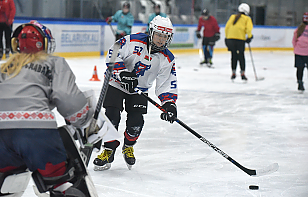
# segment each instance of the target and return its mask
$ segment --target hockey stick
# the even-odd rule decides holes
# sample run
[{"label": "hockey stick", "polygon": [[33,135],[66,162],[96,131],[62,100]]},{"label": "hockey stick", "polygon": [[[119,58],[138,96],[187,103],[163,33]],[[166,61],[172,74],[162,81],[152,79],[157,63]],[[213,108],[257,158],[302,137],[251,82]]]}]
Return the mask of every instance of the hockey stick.
[{"label": "hockey stick", "polygon": [[109,25],[114,36],[116,36],[116,33],[111,24],[110,22]]},{"label": "hockey stick", "polygon": [[111,77],[113,70],[116,58],[118,54],[119,48],[120,50],[121,45],[119,42],[115,42],[113,50],[108,67],[108,68],[106,72],[102,88],[101,90],[99,99],[97,103],[93,118],[92,118],[90,126],[87,128],[86,133],[86,139],[88,139],[89,135],[96,133],[96,129],[97,125],[96,124],[98,117],[99,114],[101,110],[102,105],[106,95],[107,90],[109,85],[109,81]]},{"label": "hockey stick", "polygon": [[[186,129],[202,141],[212,148],[221,155],[228,160],[233,164],[249,175],[251,176],[255,176],[255,177],[264,175],[272,173],[278,170],[279,167],[277,162],[265,168],[257,170],[249,169],[243,166],[237,162],[221,150],[209,141],[200,135],[184,123],[180,120],[177,118],[176,117],[175,121]],[[166,113],[166,110],[161,106],[140,90],[137,90],[136,88],[137,93],[143,96],[144,97],[155,106],[163,112]]]},{"label": "hockey stick", "polygon": [[248,45],[250,53],[252,63],[255,77],[256,81],[264,80],[264,77],[258,78],[256,72],[256,70],[254,64],[252,53],[251,48],[249,42]]},{"label": "hockey stick", "polygon": [[[93,118],[91,120],[90,126],[86,129],[85,134],[86,138],[86,142],[88,142],[88,137],[93,134],[96,134],[99,130],[97,123],[98,116],[101,110],[102,105],[105,99],[106,93],[109,86],[109,81],[111,77],[113,70],[116,58],[118,54],[119,48],[120,50],[121,44],[117,41],[114,45],[113,51],[110,60],[105,76],[99,99],[97,103]],[[87,167],[93,150],[93,145],[97,142],[93,142],[91,143],[87,143],[83,145],[81,145],[80,150],[85,156],[85,163]],[[77,134],[77,138],[78,137],[80,142],[80,135]]]}]

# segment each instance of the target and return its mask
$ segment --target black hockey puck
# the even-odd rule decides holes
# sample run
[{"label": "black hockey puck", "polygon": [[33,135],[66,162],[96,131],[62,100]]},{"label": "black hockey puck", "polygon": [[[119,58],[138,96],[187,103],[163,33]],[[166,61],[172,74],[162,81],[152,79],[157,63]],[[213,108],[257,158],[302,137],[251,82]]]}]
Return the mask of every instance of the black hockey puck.
[{"label": "black hockey puck", "polygon": [[249,189],[254,190],[258,190],[259,188],[259,186],[255,185],[251,185],[250,184]]}]

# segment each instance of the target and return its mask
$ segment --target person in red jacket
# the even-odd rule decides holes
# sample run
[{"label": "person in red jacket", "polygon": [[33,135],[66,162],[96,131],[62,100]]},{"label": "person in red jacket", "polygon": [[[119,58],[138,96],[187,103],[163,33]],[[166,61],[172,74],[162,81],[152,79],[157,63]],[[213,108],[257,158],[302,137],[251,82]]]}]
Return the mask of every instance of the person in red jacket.
[{"label": "person in red jacket", "polygon": [[11,47],[11,42],[12,26],[14,19],[16,11],[15,5],[13,0],[0,0],[0,61],[2,58],[4,49],[3,44],[3,31],[5,34],[5,54],[6,58],[8,58],[10,53]]},{"label": "person in red jacket", "polygon": [[202,38],[201,37],[200,31],[203,26],[203,35],[202,46],[204,57],[204,61],[200,62],[200,64],[208,64],[208,67],[212,65],[213,50],[216,40],[217,42],[220,38],[220,28],[215,17],[211,16],[208,10],[209,9],[204,9],[201,14],[200,18],[199,16],[198,26],[196,31],[196,35],[198,38]]}]

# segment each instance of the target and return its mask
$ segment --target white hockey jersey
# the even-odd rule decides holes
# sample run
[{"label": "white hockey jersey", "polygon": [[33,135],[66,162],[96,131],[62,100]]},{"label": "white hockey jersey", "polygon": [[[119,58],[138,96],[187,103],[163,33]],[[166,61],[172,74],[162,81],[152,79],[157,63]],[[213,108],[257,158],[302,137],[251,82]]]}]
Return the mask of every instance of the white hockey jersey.
[{"label": "white hockey jersey", "polygon": [[[176,102],[177,98],[177,80],[175,66],[175,59],[172,53],[167,49],[155,53],[149,54],[147,46],[148,35],[143,33],[139,33],[126,36],[117,41],[121,43],[121,47],[118,54],[111,79],[109,83],[112,86],[119,89],[125,93],[130,94],[127,90],[121,87],[120,82],[120,76],[119,74],[123,71],[135,72],[138,78],[138,88],[144,92],[148,92],[148,89],[152,87],[154,81],[156,80],[155,93],[163,104],[166,102]],[[106,59],[106,63],[108,67],[110,59],[113,50],[113,45],[109,50]]]}]

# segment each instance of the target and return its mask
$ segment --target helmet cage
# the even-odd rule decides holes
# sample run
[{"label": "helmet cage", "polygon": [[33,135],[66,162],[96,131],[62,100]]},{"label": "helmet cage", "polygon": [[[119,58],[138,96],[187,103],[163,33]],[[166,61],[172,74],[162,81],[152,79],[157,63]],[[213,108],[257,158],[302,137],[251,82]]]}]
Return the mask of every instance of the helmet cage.
[{"label": "helmet cage", "polygon": [[[173,27],[169,18],[164,18],[158,15],[150,22],[149,27],[149,42],[154,52],[159,51],[161,51],[167,48],[168,48],[172,41],[173,35]],[[153,43],[153,38],[154,32],[156,32],[167,35],[168,37],[165,44],[163,46],[159,47]],[[163,24],[159,24],[161,20],[165,20],[168,21],[169,25],[166,25],[161,22]]]},{"label": "helmet cage", "polygon": [[[41,39],[43,47],[39,47],[35,46],[34,48],[34,43],[32,43],[33,47],[29,45],[31,49],[26,52],[35,53],[43,50],[47,53],[52,53],[55,51],[56,43],[55,45],[55,40],[52,35],[50,30],[45,26],[41,24],[36,21],[30,21],[30,23],[23,24],[17,27],[13,33],[11,41],[11,49],[13,53],[18,52],[23,52],[24,50],[20,48],[20,42],[27,42],[26,40],[22,41],[18,38],[23,29],[30,26],[34,28],[39,35],[39,36],[42,40]],[[37,43],[35,43],[35,45],[40,45]]]}]

